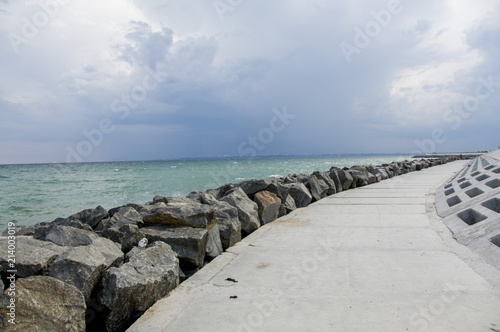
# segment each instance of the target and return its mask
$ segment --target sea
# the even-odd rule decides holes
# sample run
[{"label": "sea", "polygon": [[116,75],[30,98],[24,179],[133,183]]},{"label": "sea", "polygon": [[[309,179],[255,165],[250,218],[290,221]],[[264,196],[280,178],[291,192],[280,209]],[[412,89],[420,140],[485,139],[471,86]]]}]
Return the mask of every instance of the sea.
[{"label": "sea", "polygon": [[83,163],[53,164],[30,164],[0,165],[0,231],[6,228],[7,223],[12,221],[19,225],[31,226],[44,221],[51,221],[59,217],[67,217],[82,210],[99,206],[109,209],[129,203],[143,204],[152,200],[155,195],[170,196],[184,196],[193,191],[203,191],[219,187],[227,183],[237,183],[245,180],[284,176],[288,174],[309,174],[316,170],[327,171],[333,166],[346,167],[371,164],[378,165],[395,161],[412,160],[411,155],[371,155],[303,156],[292,156],[240,158],[199,159],[181,160]]}]

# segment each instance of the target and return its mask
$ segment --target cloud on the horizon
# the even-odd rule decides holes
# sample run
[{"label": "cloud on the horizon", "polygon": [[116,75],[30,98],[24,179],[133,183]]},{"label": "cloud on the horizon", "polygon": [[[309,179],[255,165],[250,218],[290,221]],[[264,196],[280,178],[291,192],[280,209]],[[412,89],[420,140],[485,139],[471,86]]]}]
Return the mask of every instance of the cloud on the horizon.
[{"label": "cloud on the horizon", "polygon": [[[436,128],[443,129],[448,139],[436,145],[437,151],[489,149],[497,148],[497,130],[491,123],[499,123],[500,85],[486,98],[481,99],[476,110],[460,115],[459,126],[455,109],[473,95],[482,78],[500,82],[500,67],[498,63],[500,26],[496,18],[500,15],[500,7],[494,0],[478,0],[473,5],[465,0],[451,0],[410,2],[402,0],[399,10],[379,32],[347,62],[340,47],[342,41],[353,45],[357,27],[363,29],[374,20],[373,13],[387,10],[389,1],[350,2],[303,1],[245,2],[223,13],[223,21],[211,1],[150,1],[146,2],[113,0],[103,2],[75,0],[55,7],[53,0],[23,4],[0,1],[0,31],[5,36],[0,43],[2,77],[0,83],[0,163],[65,161],[69,149],[76,150],[79,143],[88,139],[84,133],[98,129],[102,119],[110,119],[113,127],[81,160],[126,160],[229,155],[237,155],[240,144],[269,126],[275,110],[285,108],[296,117],[259,152],[265,154],[357,153],[370,152],[411,152],[418,149],[417,141],[429,139]],[[45,13],[39,3],[52,3],[53,17],[31,37],[13,46],[13,34],[23,38],[23,24]],[[125,99],[135,93],[137,99],[126,104]],[[156,74],[162,76],[157,82],[150,78]]]}]

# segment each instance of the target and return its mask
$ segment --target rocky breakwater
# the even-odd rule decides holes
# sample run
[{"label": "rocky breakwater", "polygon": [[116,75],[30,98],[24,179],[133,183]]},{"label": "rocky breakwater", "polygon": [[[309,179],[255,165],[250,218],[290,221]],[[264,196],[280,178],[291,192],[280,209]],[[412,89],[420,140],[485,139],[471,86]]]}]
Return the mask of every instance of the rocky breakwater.
[{"label": "rocky breakwater", "polygon": [[[289,213],[335,193],[381,181],[399,175],[448,162],[454,158],[441,158],[428,160],[397,162],[377,166],[367,165],[341,169],[333,167],[328,171],[309,174],[293,174],[282,177],[228,184],[205,192],[192,192],[186,197],[170,197],[156,196],[152,201],[142,205],[133,203],[107,210],[100,206],[66,217],[28,227],[21,226],[5,231],[0,239],[0,267],[2,294],[0,298],[0,327],[13,331],[123,331],[160,298],[164,297],[180,283],[237,242],[263,225]],[[7,251],[15,233],[15,265]],[[12,318],[12,303],[15,303],[15,325],[9,322]],[[15,276],[15,295],[10,291]]]}]

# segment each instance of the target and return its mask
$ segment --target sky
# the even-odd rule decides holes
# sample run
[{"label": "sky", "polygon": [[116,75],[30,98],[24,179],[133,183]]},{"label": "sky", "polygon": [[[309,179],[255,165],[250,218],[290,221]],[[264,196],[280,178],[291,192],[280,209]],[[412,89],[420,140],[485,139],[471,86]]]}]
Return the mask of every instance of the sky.
[{"label": "sky", "polygon": [[23,163],[155,160],[196,157],[365,153],[421,153],[493,150],[499,147],[500,101],[500,3],[496,0],[364,0],[196,0],[184,1],[162,0],[28,0],[24,1],[0,0],[0,164]]}]

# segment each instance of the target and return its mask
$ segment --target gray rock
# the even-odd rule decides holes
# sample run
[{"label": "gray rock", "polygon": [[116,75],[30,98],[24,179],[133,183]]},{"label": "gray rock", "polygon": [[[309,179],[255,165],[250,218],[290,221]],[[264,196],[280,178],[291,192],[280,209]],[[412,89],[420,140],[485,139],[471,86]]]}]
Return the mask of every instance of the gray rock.
[{"label": "gray rock", "polygon": [[[57,245],[53,243],[39,240],[26,236],[16,236],[16,264],[17,276],[24,278],[36,275],[46,275],[51,265],[58,256],[68,249]],[[1,269],[4,271],[10,270],[8,256],[8,238],[4,237],[0,237],[0,259]]]},{"label": "gray rock", "polygon": [[120,244],[122,252],[126,253],[136,246],[141,239],[144,238],[144,234],[139,230],[138,226],[130,224],[125,224],[118,228],[114,227],[109,228],[102,233],[108,239]]},{"label": "gray rock", "polygon": [[340,181],[341,181],[343,190],[347,190],[351,188],[356,188],[356,183],[354,180],[354,179],[350,173],[346,170],[339,170],[337,171]]},{"label": "gray rock", "polygon": [[139,226],[143,225],[142,216],[133,208],[128,206],[124,206],[115,211],[110,219],[103,220],[95,229],[96,233],[113,241],[120,244],[122,251],[126,253],[143,237],[142,233],[139,230]]},{"label": "gray rock", "polygon": [[211,205],[215,210],[217,219],[217,223],[219,230],[220,237],[223,249],[226,249],[232,246],[241,241],[241,223],[238,216],[238,209],[227,203],[222,201],[217,201]]},{"label": "gray rock", "polygon": [[111,268],[105,272],[102,282],[102,289],[98,297],[99,302],[109,310],[109,314],[106,318],[105,324],[108,331],[121,331],[130,325],[131,321],[141,315],[157,301],[165,296],[179,284],[179,265],[174,251],[166,244],[162,242],[156,242],[144,249],[134,248],[127,255],[128,261],[119,268]]},{"label": "gray rock", "polygon": [[241,223],[241,228],[245,233],[249,234],[251,233],[260,227],[260,222],[258,214],[258,207],[256,203],[250,200],[243,190],[239,187],[233,189],[228,192],[226,196],[222,197],[220,200],[225,202],[238,209],[238,217]]},{"label": "gray rock", "polygon": [[93,240],[97,238],[97,235],[92,232],[79,229],[68,226],[61,226],[54,224],[50,226],[46,235],[42,240],[52,242],[60,246],[75,247],[82,246],[86,246],[92,243]]},{"label": "gray rock", "polygon": [[334,183],[335,184],[336,192],[340,192],[344,190],[342,182],[339,176],[339,171],[341,171],[341,170],[335,167],[331,167],[329,175],[330,177]]},{"label": "gray rock", "polygon": [[215,226],[211,228],[208,232],[207,236],[206,251],[205,249],[206,255],[206,257],[213,259],[223,253],[223,249],[221,241],[220,232],[218,224],[215,224]]},{"label": "gray rock", "polygon": [[332,179],[329,174],[329,172],[314,172],[313,175],[314,175],[318,178],[324,181],[328,186],[327,196],[333,195],[337,193],[336,185]]},{"label": "gray rock", "polygon": [[258,211],[260,220],[262,225],[266,224],[275,220],[278,218],[279,211],[281,204],[281,199],[274,194],[268,191],[261,191],[256,193],[254,199],[258,206]]},{"label": "gray rock", "polygon": [[168,204],[173,203],[184,203],[189,204],[195,202],[195,201],[187,197],[178,197],[180,196],[173,197],[155,196],[153,199],[153,204],[159,203],[162,202],[168,205]]},{"label": "gray rock", "polygon": [[202,204],[214,205],[218,202],[216,198],[212,195],[208,193],[204,192],[191,192],[187,197],[192,200]]},{"label": "gray rock", "polygon": [[207,193],[213,196],[217,199],[219,199],[226,195],[229,191],[234,189],[235,187],[235,185],[231,183],[227,184],[226,184],[216,189],[207,190],[206,193]]},{"label": "gray rock", "polygon": [[79,229],[92,232],[93,230],[91,226],[82,222],[79,220],[75,219],[71,219],[57,218],[56,220],[52,221],[52,224],[55,224],[61,226],[68,226]]},{"label": "gray rock", "polygon": [[144,209],[140,211],[144,216],[144,223],[147,225],[185,226],[190,227],[211,229],[216,224],[217,220],[214,209],[209,206],[194,202],[189,204],[183,203],[173,203],[169,204],[165,207],[154,208],[146,211]]},{"label": "gray rock", "polygon": [[286,211],[286,215],[287,214],[297,209],[295,202],[295,201],[292,196],[287,196],[285,203],[283,205]]},{"label": "gray rock", "polygon": [[314,201],[317,201],[328,196],[336,193],[336,187],[330,176],[325,173],[320,172],[316,171],[310,175],[307,181],[307,188],[309,189]]},{"label": "gray rock", "polygon": [[383,167],[379,167],[378,169],[381,176],[381,179],[384,180],[388,179],[390,177],[385,168]]},{"label": "gray rock", "polygon": [[150,243],[157,241],[163,242],[169,245],[178,255],[182,268],[188,270],[198,269],[203,266],[206,250],[208,230],[203,228],[181,227],[176,227],[161,225],[155,225],[157,226],[143,227],[142,231]]},{"label": "gray rock", "polygon": [[261,180],[252,180],[246,181],[236,184],[237,187],[240,187],[248,196],[254,195],[258,192],[265,190],[268,186],[272,184],[274,182],[269,178]]},{"label": "gray rock", "polygon": [[77,220],[94,228],[97,226],[100,221],[109,217],[108,212],[101,206],[99,206],[94,209],[86,209],[68,217],[67,219],[72,220]]},{"label": "gray rock", "polygon": [[274,194],[279,198],[281,199],[282,203],[284,203],[288,194],[287,192],[283,193],[280,188],[280,186],[283,182],[282,180],[272,177],[274,178],[269,178],[271,181],[271,183],[265,190]]},{"label": "gray rock", "polygon": [[292,183],[290,184],[284,184],[281,186],[281,190],[288,193],[294,200],[297,208],[307,207],[312,201],[312,196],[306,186],[302,183]]},{"label": "gray rock", "polygon": [[369,165],[365,166],[365,169],[371,174],[375,177],[375,182],[379,182],[382,180],[382,176],[379,171],[378,168],[372,165]]},{"label": "gray rock", "polygon": [[91,245],[71,248],[58,256],[50,267],[48,275],[74,286],[79,289],[88,301],[94,287],[100,280],[105,270],[113,266],[117,266],[123,262],[124,256],[120,249],[110,240],[103,238],[96,238]]},{"label": "gray rock", "polygon": [[[15,325],[9,324],[8,331],[57,331],[84,332],[86,329],[85,317],[86,307],[85,299],[82,293],[75,287],[54,278],[46,276],[35,276],[33,277],[18,279],[16,282],[16,300]],[[2,301],[0,308],[0,316],[6,317],[10,309],[5,306],[10,300],[7,290],[3,296],[8,301]]]},{"label": "gray rock", "polygon": [[370,181],[374,182],[374,177],[372,174],[370,180],[370,173],[362,166],[354,166],[350,168],[348,172],[350,173],[356,183],[356,187],[366,186],[366,185],[370,184]]}]

